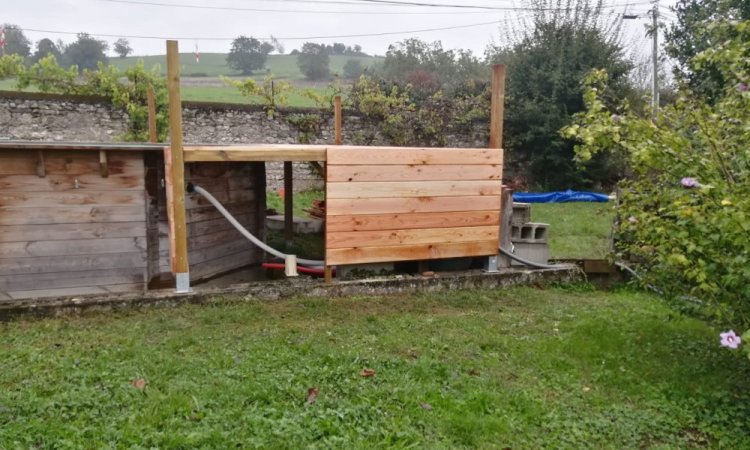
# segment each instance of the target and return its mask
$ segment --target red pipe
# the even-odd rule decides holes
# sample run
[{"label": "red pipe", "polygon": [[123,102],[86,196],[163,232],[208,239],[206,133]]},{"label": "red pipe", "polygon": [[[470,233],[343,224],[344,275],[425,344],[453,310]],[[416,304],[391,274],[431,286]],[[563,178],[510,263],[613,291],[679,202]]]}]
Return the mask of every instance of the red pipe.
[{"label": "red pipe", "polygon": [[[297,268],[298,272],[307,274],[320,276],[324,276],[324,269],[320,268],[312,268],[298,265]],[[281,263],[263,263],[261,267],[268,269],[285,270],[285,264]],[[335,276],[335,269],[333,269],[333,273]]]}]

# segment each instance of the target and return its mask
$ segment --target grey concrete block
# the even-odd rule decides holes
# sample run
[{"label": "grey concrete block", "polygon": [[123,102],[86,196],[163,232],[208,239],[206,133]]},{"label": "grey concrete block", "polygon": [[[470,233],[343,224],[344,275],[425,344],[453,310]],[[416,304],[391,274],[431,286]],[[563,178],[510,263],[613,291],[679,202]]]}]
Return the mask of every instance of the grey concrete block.
[{"label": "grey concrete block", "polygon": [[531,204],[527,203],[519,203],[513,202],[513,211],[511,221],[512,226],[521,226],[531,221]]},{"label": "grey concrete block", "polygon": [[529,222],[520,226],[512,226],[511,231],[511,241],[514,243],[547,243],[549,238],[549,224],[539,223],[533,223]]},{"label": "grey concrete block", "polygon": [[[323,221],[318,219],[294,217],[293,220],[293,232],[297,234],[304,234],[321,233],[323,226]],[[266,227],[270,230],[284,230],[284,215],[272,215],[266,217]]]},{"label": "grey concrete block", "polygon": [[[518,243],[513,243],[513,253],[523,259],[540,264],[548,264],[549,258],[549,247],[547,243],[527,243],[522,242]],[[512,259],[511,266],[523,266],[523,264]]]}]

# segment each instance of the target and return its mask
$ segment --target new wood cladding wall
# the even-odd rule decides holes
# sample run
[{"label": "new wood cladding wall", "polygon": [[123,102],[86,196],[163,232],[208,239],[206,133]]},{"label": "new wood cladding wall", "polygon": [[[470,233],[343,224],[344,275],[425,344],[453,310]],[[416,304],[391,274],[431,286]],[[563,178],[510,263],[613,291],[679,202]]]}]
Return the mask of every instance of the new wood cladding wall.
[{"label": "new wood cladding wall", "polygon": [[326,265],[332,265],[496,255],[498,250],[499,237],[501,181],[503,157],[502,150],[484,149],[436,149],[390,148],[355,149],[330,147],[327,153],[326,214]]},{"label": "new wood cladding wall", "polygon": [[39,162],[36,150],[5,150],[0,153],[0,297],[23,298],[47,296],[62,292],[66,295],[134,291],[145,289],[147,261],[146,250],[146,209],[144,189],[144,167],[142,152],[108,151],[109,177],[101,176],[98,151],[43,151],[43,164]]}]

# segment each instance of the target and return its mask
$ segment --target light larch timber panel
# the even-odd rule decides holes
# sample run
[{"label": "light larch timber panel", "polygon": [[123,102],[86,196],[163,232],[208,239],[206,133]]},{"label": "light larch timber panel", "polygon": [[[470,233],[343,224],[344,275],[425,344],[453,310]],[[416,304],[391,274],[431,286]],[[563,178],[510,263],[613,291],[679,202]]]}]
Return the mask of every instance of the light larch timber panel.
[{"label": "light larch timber panel", "polygon": [[[146,207],[144,185],[143,152],[107,151],[109,177],[101,176],[99,152],[74,150],[43,151],[43,158],[39,159],[37,149],[0,151],[0,289],[16,299],[25,296],[69,295],[78,292],[110,292],[108,288],[128,286],[136,291],[145,289],[147,251],[146,236]],[[41,169],[38,161],[44,161]]]},{"label": "light larch timber panel", "polygon": [[494,255],[498,253],[503,150],[481,149],[363,148],[342,147],[330,147],[327,154],[326,207],[326,265],[350,264]]}]

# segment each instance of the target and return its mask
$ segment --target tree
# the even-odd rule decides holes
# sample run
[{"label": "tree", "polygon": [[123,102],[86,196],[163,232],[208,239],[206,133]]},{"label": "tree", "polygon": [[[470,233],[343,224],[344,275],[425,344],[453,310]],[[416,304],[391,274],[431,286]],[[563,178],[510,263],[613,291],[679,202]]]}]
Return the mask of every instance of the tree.
[{"label": "tree", "polygon": [[244,75],[250,75],[255,71],[263,69],[267,60],[267,56],[273,49],[273,44],[264,43],[252,37],[246,37],[242,35],[232,41],[232,46],[226,60],[229,66],[233,69],[240,72]]},{"label": "tree", "polygon": [[121,38],[114,42],[114,49],[115,53],[117,53],[120,58],[126,58],[129,54],[133,52],[133,49],[131,48],[128,40],[124,38]]},{"label": "tree", "polygon": [[330,73],[329,65],[330,61],[329,54],[325,44],[318,44],[307,42],[302,47],[297,57],[297,65],[305,77],[311,80],[318,80],[327,77]]},{"label": "tree", "polygon": [[104,41],[95,39],[86,33],[78,33],[76,41],[66,46],[63,56],[66,65],[77,65],[79,72],[85,69],[94,70],[98,69],[98,63],[107,63],[108,59],[105,52],[108,50],[108,44]]},{"label": "tree", "polygon": [[61,61],[62,57],[61,51],[53,41],[47,38],[45,38],[37,42],[35,53],[32,56],[32,63],[35,63],[39,61],[49,55],[55,56],[56,61]]},{"label": "tree", "polygon": [[361,76],[365,69],[362,65],[360,61],[355,59],[351,59],[346,61],[345,65],[343,67],[343,74],[345,78],[350,79],[356,79]]},{"label": "tree", "polygon": [[331,54],[338,55],[342,55],[346,52],[346,48],[345,44],[335,42],[331,47]]},{"label": "tree", "polygon": [[677,21],[672,24],[665,34],[667,54],[678,62],[673,71],[677,78],[685,81],[694,92],[706,95],[710,99],[714,99],[722,94],[724,80],[720,70],[712,64],[708,64],[699,68],[692,67],[690,62],[699,53],[708,49],[727,38],[732,39],[732,35],[720,37],[715,34],[715,27],[709,26],[718,20],[750,20],[750,0],[679,0],[673,8]]},{"label": "tree", "polygon": [[602,1],[592,0],[569,0],[560,6],[557,0],[546,0],[538,2],[530,24],[522,24],[520,35],[508,46],[487,49],[491,61],[506,64],[506,90],[513,99],[506,103],[504,147],[507,151],[510,169],[526,176],[531,183],[542,189],[562,189],[571,187],[604,189],[613,185],[622,175],[622,169],[617,160],[598,157],[586,172],[578,170],[574,161],[574,142],[559,135],[558,130],[570,123],[572,115],[584,108],[580,82],[586,73],[595,68],[605,68],[610,75],[614,95],[624,98],[629,88],[627,76],[632,66],[623,55],[620,39],[620,17],[607,18],[603,11]]},{"label": "tree", "polygon": [[428,43],[415,38],[411,38],[389,46],[382,68],[382,74],[385,79],[398,82],[410,82],[417,91],[431,93],[448,85],[457,85],[471,79],[479,79],[486,78],[488,72],[483,64],[468,50],[444,50],[440,41]]},{"label": "tree", "polygon": [[22,30],[16,25],[8,24],[4,24],[5,36],[5,41],[4,54],[9,55],[17,54],[23,57],[27,57],[30,56],[31,48],[31,41],[24,35]]}]

